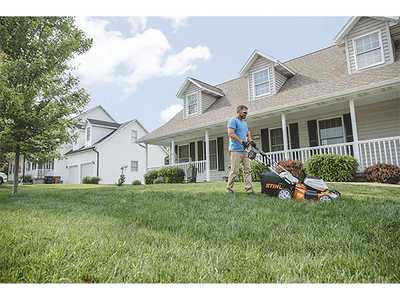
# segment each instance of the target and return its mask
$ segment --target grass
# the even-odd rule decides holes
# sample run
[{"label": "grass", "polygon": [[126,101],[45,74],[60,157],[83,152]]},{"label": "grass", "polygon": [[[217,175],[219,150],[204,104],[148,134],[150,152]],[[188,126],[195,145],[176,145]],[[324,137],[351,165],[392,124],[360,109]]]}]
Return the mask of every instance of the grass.
[{"label": "grass", "polygon": [[355,186],[338,184],[334,186],[343,192],[343,200],[335,203],[306,203],[284,202],[261,195],[248,196],[243,193],[232,195],[224,194],[224,183],[199,184],[139,186],[47,185],[24,186],[16,197],[10,197],[10,187],[0,186],[0,282],[266,282],[400,282],[400,188],[393,188]]}]

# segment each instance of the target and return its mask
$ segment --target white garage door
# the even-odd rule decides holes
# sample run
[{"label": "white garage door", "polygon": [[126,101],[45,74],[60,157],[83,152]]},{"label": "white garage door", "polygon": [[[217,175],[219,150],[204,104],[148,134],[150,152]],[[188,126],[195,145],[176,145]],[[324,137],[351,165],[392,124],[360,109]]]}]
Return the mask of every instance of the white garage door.
[{"label": "white garage door", "polygon": [[74,166],[69,166],[68,169],[68,178],[67,183],[72,184],[76,184],[80,183],[79,177],[78,166],[76,165]]},{"label": "white garage door", "polygon": [[84,163],[86,164],[81,164],[81,182],[84,177],[90,177],[94,176],[94,164],[92,163]]}]

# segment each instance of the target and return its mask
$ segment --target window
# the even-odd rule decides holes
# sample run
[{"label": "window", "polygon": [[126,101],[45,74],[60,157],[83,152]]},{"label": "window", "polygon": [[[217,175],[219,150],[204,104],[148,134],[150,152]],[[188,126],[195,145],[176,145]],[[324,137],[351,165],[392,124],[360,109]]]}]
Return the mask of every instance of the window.
[{"label": "window", "polygon": [[282,129],[280,128],[270,129],[271,150],[271,152],[277,151],[281,151],[284,149],[283,138]]},{"label": "window", "polygon": [[324,120],[320,120],[318,121],[319,129],[320,145],[326,145],[342,143],[344,142],[344,134],[342,118],[341,117],[337,117],[337,118],[328,119]]},{"label": "window", "polygon": [[186,96],[187,106],[187,115],[192,115],[198,113],[199,109],[199,93],[197,92]]},{"label": "window", "polygon": [[270,93],[270,88],[269,69],[259,71],[253,73],[253,79],[254,93],[255,97],[257,97],[265,95]]},{"label": "window", "polygon": [[353,39],[353,45],[356,59],[356,63],[357,69],[361,69],[380,64],[384,62],[383,58],[381,38],[380,37],[380,32],[376,32],[357,38]]},{"label": "window", "polygon": [[87,142],[89,142],[91,137],[91,129],[92,128],[88,127],[86,129],[86,138]]},{"label": "window", "polygon": [[137,131],[135,130],[131,130],[131,141],[132,143],[136,143],[137,139]]},{"label": "window", "polygon": [[131,161],[131,172],[137,172],[138,170],[138,161]]},{"label": "window", "polygon": [[187,144],[185,145],[180,145],[178,148],[178,161],[181,163],[185,162],[189,162],[189,145]]},{"label": "window", "polygon": [[210,166],[210,170],[217,170],[218,166],[217,146],[217,141],[215,140],[210,140],[209,143],[209,154]]}]

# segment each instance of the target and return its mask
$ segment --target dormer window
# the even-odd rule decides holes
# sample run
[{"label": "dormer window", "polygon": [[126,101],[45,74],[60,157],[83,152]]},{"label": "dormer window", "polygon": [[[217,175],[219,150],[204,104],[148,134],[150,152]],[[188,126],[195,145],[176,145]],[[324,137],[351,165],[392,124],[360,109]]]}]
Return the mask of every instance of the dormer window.
[{"label": "dormer window", "polygon": [[357,70],[359,70],[378,65],[384,63],[383,50],[381,36],[380,31],[375,31],[377,32],[370,33],[353,39],[353,43],[355,51],[355,57]]},{"label": "dormer window", "polygon": [[266,69],[259,71],[253,73],[253,80],[255,97],[258,97],[270,94],[270,85],[269,70],[267,67]]},{"label": "dormer window", "polygon": [[200,108],[200,99],[199,94],[197,91],[196,93],[188,94],[186,97],[187,111],[187,115],[190,116],[198,113]]}]

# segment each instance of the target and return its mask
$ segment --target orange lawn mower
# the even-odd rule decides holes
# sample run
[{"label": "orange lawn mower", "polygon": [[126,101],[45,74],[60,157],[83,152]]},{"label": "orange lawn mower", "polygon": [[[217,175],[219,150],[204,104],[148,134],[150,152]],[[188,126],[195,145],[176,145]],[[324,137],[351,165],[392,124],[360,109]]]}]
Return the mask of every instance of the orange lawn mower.
[{"label": "orange lawn mower", "polygon": [[[280,199],[284,200],[288,200],[292,199],[296,201],[303,201],[307,200],[323,202],[328,202],[340,199],[341,193],[335,190],[329,190],[327,184],[322,179],[315,177],[306,177],[301,184],[300,180],[292,174],[270,158],[269,155],[257,148],[255,143],[251,142],[246,149],[249,159],[253,160],[255,159],[268,167],[268,170],[261,174],[261,192],[271,196],[276,196]],[[277,171],[282,169],[282,172]]]}]

